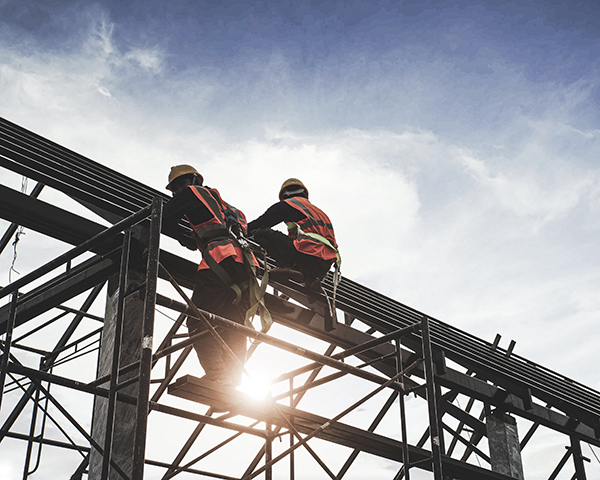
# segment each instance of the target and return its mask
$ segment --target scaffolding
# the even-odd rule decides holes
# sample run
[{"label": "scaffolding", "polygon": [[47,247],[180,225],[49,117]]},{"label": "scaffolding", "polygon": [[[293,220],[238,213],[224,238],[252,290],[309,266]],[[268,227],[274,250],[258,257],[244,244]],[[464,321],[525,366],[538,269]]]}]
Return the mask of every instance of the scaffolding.
[{"label": "scaffolding", "polygon": [[[66,461],[62,478],[205,478],[238,479],[305,478],[315,465],[314,478],[353,478],[359,456],[379,459],[390,465],[389,478],[490,479],[524,478],[521,452],[541,428],[565,437],[566,452],[547,469],[550,480],[571,469],[573,479],[587,479],[581,443],[600,447],[600,393],[521,357],[499,346],[499,337],[491,344],[344,278],[337,289],[337,315],[330,315],[325,296],[334,293],[331,275],[323,281],[324,294],[314,294],[292,280],[272,280],[265,300],[279,329],[269,336],[197,308],[184,293],[193,286],[195,264],[160,248],[163,194],[0,118],[0,166],[40,182],[30,196],[0,185],[0,217],[12,223],[0,244],[3,250],[19,225],[75,246],[70,250],[0,290],[0,298],[8,302],[0,310],[1,357],[0,376],[0,453],[7,440],[26,442],[22,478],[34,477],[42,464],[42,452],[58,449],[78,459],[74,468]],[[266,348],[295,359],[295,366],[272,377],[268,398],[257,400],[242,392],[210,386],[184,371],[196,337],[189,337],[183,325],[186,315],[238,330],[256,345],[255,353]],[[37,199],[43,185],[63,192],[112,224],[108,228]],[[159,414],[163,422],[190,425],[185,439],[181,433],[160,459],[148,454],[148,444],[162,444],[153,434],[149,420]],[[83,366],[63,376],[55,372],[65,365],[80,362],[95,354],[93,380],[81,381]],[[209,462],[214,457],[231,455],[244,439],[250,439],[235,465]],[[285,338],[284,330],[315,340],[313,349]],[[157,307],[179,315],[167,328],[156,316]],[[89,399],[87,411],[69,401],[66,391]],[[527,421],[529,428],[522,440],[517,436],[514,417]],[[104,317],[89,312],[106,295]],[[367,423],[360,411],[367,405],[377,405]],[[422,431],[416,443],[409,432]],[[336,446],[330,455],[327,445]]]}]

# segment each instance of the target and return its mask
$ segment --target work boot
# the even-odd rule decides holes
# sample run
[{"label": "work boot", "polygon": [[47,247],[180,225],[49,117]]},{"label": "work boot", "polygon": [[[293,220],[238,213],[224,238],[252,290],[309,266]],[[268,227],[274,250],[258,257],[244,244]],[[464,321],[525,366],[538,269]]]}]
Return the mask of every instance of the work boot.
[{"label": "work boot", "polygon": [[313,277],[307,277],[307,278],[304,284],[310,291],[320,293],[321,291],[321,281],[319,278]]},{"label": "work boot", "polygon": [[269,271],[270,278],[277,281],[286,280],[293,280],[294,282],[301,283],[304,281],[304,275],[300,271],[289,268],[283,268],[279,267],[273,269]]}]

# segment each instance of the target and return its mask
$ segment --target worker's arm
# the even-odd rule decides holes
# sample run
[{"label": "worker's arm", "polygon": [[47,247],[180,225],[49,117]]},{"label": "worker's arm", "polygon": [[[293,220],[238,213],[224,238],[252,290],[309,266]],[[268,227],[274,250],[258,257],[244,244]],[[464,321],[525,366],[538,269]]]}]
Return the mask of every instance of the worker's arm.
[{"label": "worker's arm", "polygon": [[198,200],[190,189],[186,188],[166,203],[163,210],[163,223],[162,232],[175,238],[184,246],[190,249],[195,250],[197,246],[195,239],[178,225],[179,220],[185,216],[192,222],[197,225],[206,222],[212,218],[210,213],[206,207]]},{"label": "worker's arm", "polygon": [[305,218],[305,215],[295,208],[291,206],[285,201],[281,201],[271,206],[263,215],[262,215],[248,224],[248,232],[251,236],[252,232],[262,227],[270,228],[282,222],[297,222]]}]

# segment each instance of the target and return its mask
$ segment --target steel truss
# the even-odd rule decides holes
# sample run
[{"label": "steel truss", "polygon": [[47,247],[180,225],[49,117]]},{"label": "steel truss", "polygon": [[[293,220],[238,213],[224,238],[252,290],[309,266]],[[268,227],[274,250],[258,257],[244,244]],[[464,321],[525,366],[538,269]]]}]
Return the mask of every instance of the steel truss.
[{"label": "steel truss", "polygon": [[[413,472],[430,472],[434,479],[507,479],[513,477],[491,470],[491,450],[479,442],[490,434],[486,427],[489,415],[509,413],[532,424],[520,443],[522,451],[541,427],[565,436],[566,453],[548,468],[549,480],[570,467],[576,479],[587,479],[581,442],[600,447],[600,393],[500,348],[497,341],[490,344],[343,278],[337,293],[339,323],[329,317],[325,296],[310,294],[292,281],[272,282],[266,301],[277,323],[329,344],[322,354],[200,310],[190,302],[182,288],[191,288],[195,265],[160,249],[162,195],[2,119],[0,123],[0,165],[41,182],[30,197],[0,185],[0,217],[77,246],[73,249],[0,290],[7,303],[0,310],[0,334],[4,335],[0,365],[0,450],[7,439],[28,442],[22,465],[24,480],[43,467],[42,452],[56,448],[81,458],[68,473],[73,478],[142,478],[151,466],[162,469],[161,478],[271,478],[285,459],[290,479],[302,474],[305,464],[296,462],[299,451],[306,451],[327,478],[351,477],[358,455],[371,454],[398,465],[390,479],[410,478]],[[187,314],[215,326],[226,325],[269,348],[275,348],[303,359],[303,365],[272,379],[273,397],[257,404],[240,393],[208,388],[191,375],[180,375],[194,343],[181,326]],[[147,457],[146,442],[160,440],[148,437],[148,417],[152,410],[167,418],[186,419],[195,427],[170,460]],[[262,445],[244,470],[234,477],[218,471],[198,470],[197,465],[223,452],[242,437],[258,437]],[[298,409],[307,394],[319,397],[322,388],[352,377],[363,394],[340,405],[337,414],[324,415]],[[43,184],[59,189],[115,223],[108,229],[36,199]],[[73,376],[56,374],[62,365],[99,355],[100,333],[111,352],[96,379],[84,382]],[[124,343],[132,341],[122,333],[132,319],[125,304],[135,298],[142,304],[134,361],[123,362]],[[132,449],[127,460],[119,456],[119,412],[128,408],[134,412]],[[65,390],[86,394],[95,402],[92,426],[64,400]],[[88,313],[109,282],[116,284],[112,320]],[[156,347],[154,330],[156,305],[180,314]],[[315,449],[315,439],[347,447],[348,456],[341,466]],[[350,419],[362,405],[377,399],[382,403],[367,428],[354,425]],[[415,401],[423,405],[424,431],[417,443],[409,441]],[[235,432],[198,455],[193,450],[215,431],[210,426]],[[43,345],[28,342],[70,319],[57,342]],[[160,277],[180,293],[175,299],[157,292]],[[397,434],[388,434],[393,405],[398,404]],[[87,291],[82,306],[64,305]],[[331,277],[323,283],[329,296],[334,291]],[[118,189],[129,182],[131,186],[123,196]],[[287,449],[274,441],[289,438]],[[199,403],[209,408],[204,414],[197,413]],[[27,434],[15,427],[28,423]],[[32,357],[37,358],[37,367],[30,366]],[[488,465],[479,467],[474,457]],[[77,187],[83,177],[86,188]]]},{"label": "steel truss", "polygon": [[[1,436],[28,440],[24,471],[27,478],[34,442],[69,448],[68,443],[44,439],[34,435],[38,413],[48,415],[47,403],[51,402],[89,443],[90,447],[77,445],[65,433],[71,449],[87,453],[74,475],[82,476],[89,461],[89,451],[95,450],[103,457],[101,478],[108,478],[111,465],[122,478],[143,479],[144,463],[167,467],[169,478],[181,472],[194,472],[190,469],[198,460],[179,466],[183,450],[171,464],[147,460],[144,455],[148,414],[150,410],[197,420],[200,427],[211,424],[240,431],[232,439],[245,432],[265,439],[264,452],[266,463],[257,469],[258,461],[242,478],[253,478],[265,471],[270,479],[272,465],[301,447],[306,448],[332,479],[337,477],[310,447],[307,442],[328,429],[333,430],[341,419],[383,390],[392,390],[392,400],[420,389],[426,390],[430,405],[430,428],[436,439],[439,434],[438,415],[435,400],[432,353],[428,335],[428,319],[424,316],[420,322],[333,355],[321,355],[198,309],[190,301],[173,278],[168,278],[187,301],[186,305],[161,296],[159,302],[175,310],[203,319],[208,318],[213,325],[226,324],[253,339],[288,351],[315,362],[294,372],[289,372],[280,378],[290,381],[290,390],[280,398],[288,398],[293,411],[306,391],[346,375],[352,375],[379,385],[374,390],[333,418],[320,421],[316,429],[292,420],[293,412],[283,413],[279,403],[272,399],[267,407],[281,418],[268,421],[271,426],[284,423],[275,430],[250,427],[230,425],[222,418],[214,419],[209,415],[196,415],[157,402],[170,383],[173,391],[182,396],[197,396],[223,403],[222,392],[211,399],[203,387],[196,387],[194,393],[181,393],[181,384],[193,383],[193,377],[183,377],[171,385],[173,379],[190,351],[194,336],[170,346],[184,315],[171,330],[156,352],[152,353],[153,324],[157,293],[161,198],[157,197],[151,208],[147,207],[11,284],[0,291],[0,298],[10,296],[11,300],[3,346],[1,386],[5,386],[6,376],[21,387],[25,378],[30,382],[12,416],[15,420],[26,399],[35,397],[29,436],[10,435],[9,429],[14,420],[4,424]],[[123,238],[118,255],[111,253],[119,273],[119,283],[110,375],[85,384],[47,372],[59,358],[59,354],[89,339],[89,334],[67,344],[67,337],[48,355],[41,354],[39,370],[25,367],[12,352],[16,349],[26,348],[20,341],[29,336],[30,332],[13,340],[17,315],[20,307],[19,290],[48,273],[74,260],[80,255],[111,239],[116,233]],[[119,364],[126,295],[132,295],[126,289],[131,252],[131,229],[150,214],[152,218],[150,229],[150,242],[147,250],[146,277],[142,285],[144,293],[144,320],[143,337],[139,339],[141,354],[139,362],[120,368]],[[382,377],[363,369],[375,361],[366,362],[356,368],[339,360],[394,341],[418,331],[423,331],[422,340],[424,358],[415,359],[408,368],[402,368],[400,342],[397,348],[397,373],[390,378]],[[50,385],[57,385],[108,399],[108,414],[103,445],[96,441],[50,392]],[[118,396],[121,402],[135,405],[137,409],[133,464],[131,476],[111,458],[113,435]],[[184,351],[167,371],[156,393],[150,400],[150,369],[160,358],[172,356],[180,351]],[[418,467],[436,470],[435,478],[441,480],[441,451],[437,447],[431,455],[425,451],[410,449]],[[118,394],[125,384],[118,378],[132,370],[139,372],[134,380],[140,385],[137,398]],[[423,363],[430,380],[422,385],[406,387],[403,379]],[[291,446],[275,458],[271,458],[273,438],[290,434]],[[389,453],[394,458],[401,458],[408,476],[410,469],[409,444],[402,440],[402,452]],[[311,382],[298,389],[293,387],[294,377],[312,370]],[[315,382],[316,376],[325,365],[339,371]],[[76,323],[81,321],[90,305],[89,300],[77,314]],[[90,300],[96,297],[106,278],[91,291]],[[266,412],[259,412],[252,415],[260,420]],[[109,380],[108,389],[97,386]],[[405,426],[407,416],[403,414],[400,418]],[[344,471],[348,471],[351,461],[345,465]],[[188,450],[192,442],[188,442],[184,450]],[[1,389],[0,402],[5,395]],[[46,322],[48,329],[53,322]]]}]

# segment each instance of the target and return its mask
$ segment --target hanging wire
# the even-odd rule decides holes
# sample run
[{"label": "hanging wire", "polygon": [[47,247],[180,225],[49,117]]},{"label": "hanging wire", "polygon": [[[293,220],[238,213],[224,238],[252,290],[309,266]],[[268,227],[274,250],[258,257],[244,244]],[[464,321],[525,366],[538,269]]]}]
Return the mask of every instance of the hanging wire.
[{"label": "hanging wire", "polygon": [[170,320],[174,323],[178,322],[177,321],[177,320],[168,315],[162,311],[160,309],[156,308],[156,312],[160,313],[161,314]]},{"label": "hanging wire", "polygon": [[[9,279],[9,283],[12,283],[12,274],[13,270],[17,275],[21,274],[14,268],[17,258],[17,245],[20,240],[21,235],[25,235],[23,226],[19,226],[15,234],[14,240],[12,244],[13,248],[13,257],[11,265],[8,273]],[[25,194],[27,190],[28,181],[27,177],[23,176],[21,182],[21,193]]]}]

